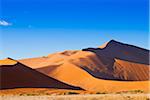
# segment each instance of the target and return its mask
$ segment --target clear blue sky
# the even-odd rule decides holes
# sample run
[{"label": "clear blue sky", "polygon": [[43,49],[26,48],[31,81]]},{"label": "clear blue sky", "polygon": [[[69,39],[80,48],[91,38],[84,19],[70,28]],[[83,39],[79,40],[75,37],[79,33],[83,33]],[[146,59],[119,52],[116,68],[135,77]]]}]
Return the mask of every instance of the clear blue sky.
[{"label": "clear blue sky", "polygon": [[1,0],[0,5],[1,3],[0,18],[0,28],[1,26],[0,33],[0,58],[11,57],[15,59],[43,56],[54,52],[73,49],[80,49],[88,47],[97,47],[108,41],[112,39],[123,42],[131,44],[145,48],[149,48],[148,45],[148,37],[149,29],[148,22],[149,18],[148,13],[148,0]]}]

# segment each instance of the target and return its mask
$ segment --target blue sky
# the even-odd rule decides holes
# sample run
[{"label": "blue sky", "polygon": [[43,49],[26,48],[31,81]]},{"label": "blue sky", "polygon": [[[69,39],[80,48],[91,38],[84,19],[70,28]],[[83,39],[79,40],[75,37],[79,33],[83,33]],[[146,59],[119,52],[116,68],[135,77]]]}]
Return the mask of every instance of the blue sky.
[{"label": "blue sky", "polygon": [[0,21],[0,34],[1,40],[0,45],[0,58],[11,57],[16,59],[34,57],[46,55],[54,52],[73,49],[80,49],[88,47],[95,47],[99,46],[108,41],[112,39],[123,42],[131,44],[145,48],[149,48],[148,45],[148,35],[149,31],[148,20],[148,0],[1,0]]}]

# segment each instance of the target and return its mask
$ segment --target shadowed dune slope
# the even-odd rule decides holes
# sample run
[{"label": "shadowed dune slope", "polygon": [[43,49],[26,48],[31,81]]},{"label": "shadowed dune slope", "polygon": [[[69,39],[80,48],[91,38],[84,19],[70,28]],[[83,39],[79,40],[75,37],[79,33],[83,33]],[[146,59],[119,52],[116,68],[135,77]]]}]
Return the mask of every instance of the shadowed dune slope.
[{"label": "shadowed dune slope", "polygon": [[8,58],[9,59],[1,60],[0,61],[0,74],[1,72],[0,76],[1,80],[0,78],[0,89],[4,89],[19,88],[25,88],[25,87],[29,88],[42,87],[40,88],[44,87],[51,88],[70,89],[81,89],[73,86],[68,85],[53,78],[51,78],[39,72],[24,65],[12,59]]}]

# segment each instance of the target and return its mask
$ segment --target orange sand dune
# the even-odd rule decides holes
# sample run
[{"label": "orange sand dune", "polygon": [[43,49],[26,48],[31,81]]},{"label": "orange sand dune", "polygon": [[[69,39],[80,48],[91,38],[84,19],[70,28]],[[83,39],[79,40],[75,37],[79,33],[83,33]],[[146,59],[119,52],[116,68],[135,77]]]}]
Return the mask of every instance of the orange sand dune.
[{"label": "orange sand dune", "polygon": [[[91,48],[85,49],[82,51],[68,51],[52,54],[46,57],[37,58],[25,59],[19,61],[21,62],[32,68],[34,68],[38,71],[44,74],[71,85],[80,87],[86,90],[93,91],[110,91],[114,92],[118,91],[139,90],[143,90],[148,91],[148,89],[149,81],[145,81],[149,79],[149,62],[148,58],[149,56],[149,52],[148,50],[137,47],[131,45],[125,44],[112,40],[103,46],[103,48]],[[113,81],[115,80],[123,80],[121,81]],[[40,62],[40,59],[44,59],[42,60]],[[108,79],[110,80],[105,80]],[[124,82],[127,81],[129,82]]]},{"label": "orange sand dune", "polygon": [[12,59],[8,58],[9,59],[1,60],[0,61],[0,73],[1,71],[0,89],[4,89],[19,88],[23,88],[27,87],[29,88],[34,87],[32,88],[36,87],[40,87],[43,88],[41,87],[53,88],[70,89],[79,89],[79,88],[72,86],[68,85],[57,80],[49,77],[39,72],[24,65]]}]

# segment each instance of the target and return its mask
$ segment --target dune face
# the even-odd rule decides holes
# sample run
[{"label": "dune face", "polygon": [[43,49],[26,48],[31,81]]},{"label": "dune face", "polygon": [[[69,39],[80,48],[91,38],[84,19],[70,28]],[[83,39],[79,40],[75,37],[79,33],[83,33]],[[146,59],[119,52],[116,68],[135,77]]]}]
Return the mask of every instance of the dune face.
[{"label": "dune face", "polygon": [[51,54],[45,57],[27,59],[19,60],[19,62],[20,62],[35,69],[40,72],[46,75],[54,78],[65,83],[91,91],[110,91],[112,92],[117,91],[140,90],[144,90],[148,91],[149,81],[149,50],[147,50],[137,47],[131,45],[125,44],[113,40],[98,48],[91,48],[75,51],[67,51]]},{"label": "dune face", "polygon": [[42,87],[40,88],[44,87],[51,88],[70,89],[81,89],[73,86],[71,86],[57,80],[47,76],[41,73],[36,71],[36,70],[30,68],[12,59],[8,58],[9,59],[1,60],[0,61],[0,74],[1,72],[0,77],[1,77],[0,82],[0,89],[4,89],[19,88],[23,88],[27,87],[29,88]]}]

